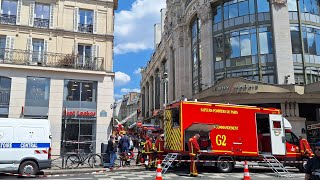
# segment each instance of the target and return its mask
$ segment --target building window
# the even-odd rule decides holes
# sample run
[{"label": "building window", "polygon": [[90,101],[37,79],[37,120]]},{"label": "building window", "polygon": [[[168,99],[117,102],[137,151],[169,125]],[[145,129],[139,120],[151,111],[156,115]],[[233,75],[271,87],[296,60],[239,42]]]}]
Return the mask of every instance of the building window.
[{"label": "building window", "polygon": [[0,36],[0,60],[3,60],[5,56],[5,52],[6,42],[6,37],[4,37]]},{"label": "building window", "polygon": [[201,91],[201,83],[202,75],[201,77],[202,72],[201,67],[201,37],[200,39],[201,31],[200,33],[201,27],[200,19],[199,18],[195,18],[193,22],[191,24],[191,30],[192,42],[191,46],[192,62],[192,90],[193,94],[196,94]]},{"label": "building window", "polygon": [[66,97],[66,101],[81,101],[92,102],[96,102],[96,82],[84,81],[70,80],[66,80],[66,88],[67,92]]},{"label": "building window", "polygon": [[[230,0],[228,1],[220,2],[213,4],[213,35],[214,69],[213,78],[215,82],[224,78],[225,77],[242,77],[253,80],[258,80],[268,82],[274,82],[273,77],[274,62],[273,51],[273,38],[270,22],[270,4],[268,0]],[[261,62],[262,67],[260,68],[269,69],[259,71],[258,63]],[[260,48],[258,52],[258,44]]]},{"label": "building window", "polygon": [[11,82],[11,79],[6,77],[1,77],[0,75],[0,106],[3,105],[8,106],[10,101]]},{"label": "building window", "polygon": [[90,45],[83,45],[79,44],[78,47],[78,57],[79,55],[78,64],[81,66],[88,66],[92,60],[92,46]]},{"label": "building window", "polygon": [[44,40],[38,39],[32,39],[32,46],[33,50],[32,57],[32,62],[40,62],[42,61],[44,57],[43,58],[44,54]]},{"label": "building window", "polygon": [[34,27],[45,28],[49,28],[50,19],[49,21],[50,15],[50,5],[37,3],[35,5],[35,14],[34,23]]},{"label": "building window", "polygon": [[0,22],[4,24],[16,24],[17,12],[17,0],[2,0],[1,9],[2,7],[1,11]]},{"label": "building window", "polygon": [[81,32],[93,33],[93,12],[92,10],[88,10],[80,9],[79,12],[79,19],[80,21],[78,25],[78,31]]},{"label": "building window", "polygon": [[50,79],[46,78],[31,77],[27,77],[27,83],[26,96],[26,100],[25,105],[28,106],[47,107],[49,106],[50,85]]}]

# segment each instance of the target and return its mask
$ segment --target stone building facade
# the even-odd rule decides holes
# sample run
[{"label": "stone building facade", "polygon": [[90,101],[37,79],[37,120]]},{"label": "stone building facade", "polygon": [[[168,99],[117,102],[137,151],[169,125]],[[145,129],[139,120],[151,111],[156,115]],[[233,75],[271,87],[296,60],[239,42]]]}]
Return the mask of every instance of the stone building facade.
[{"label": "stone building facade", "polygon": [[103,0],[87,1],[79,0],[75,1],[37,0],[26,1],[22,0],[0,0],[1,13],[0,18],[0,117],[9,118],[47,118],[51,124],[53,155],[63,154],[68,152],[87,151],[92,144],[95,152],[100,152],[100,143],[106,142],[108,135],[111,131],[110,122],[113,112],[108,108],[113,102],[113,94],[114,78],[113,65],[114,11],[117,7],[117,0]]},{"label": "stone building facade", "polygon": [[[311,88],[319,86],[320,68],[320,34],[320,10],[319,3],[314,0],[308,1],[284,0],[247,0],[227,1],[215,0],[167,0],[166,17],[164,21],[164,28],[161,39],[148,63],[142,72],[141,90],[142,96],[142,113],[146,120],[152,119],[157,109],[163,109],[163,104],[184,99],[196,99],[204,101],[254,105],[279,108],[292,124],[297,135],[308,136],[309,141],[313,143],[319,139],[315,137],[320,135],[319,126],[319,118],[320,98],[319,91]],[[258,91],[248,90],[253,87],[258,87]]]}]

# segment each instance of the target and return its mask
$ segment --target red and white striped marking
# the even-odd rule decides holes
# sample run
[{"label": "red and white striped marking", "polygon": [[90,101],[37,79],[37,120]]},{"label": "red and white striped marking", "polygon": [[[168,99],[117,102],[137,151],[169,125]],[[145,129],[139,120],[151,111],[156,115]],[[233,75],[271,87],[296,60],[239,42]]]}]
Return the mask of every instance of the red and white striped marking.
[{"label": "red and white striped marking", "polygon": [[36,150],[35,149],[34,154],[48,154],[48,151],[46,150]]}]

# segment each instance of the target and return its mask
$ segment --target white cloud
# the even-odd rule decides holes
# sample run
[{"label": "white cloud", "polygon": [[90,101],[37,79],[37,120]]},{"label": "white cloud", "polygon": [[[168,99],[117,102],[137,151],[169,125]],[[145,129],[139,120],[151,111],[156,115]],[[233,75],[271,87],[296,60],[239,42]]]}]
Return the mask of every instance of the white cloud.
[{"label": "white cloud", "polygon": [[119,94],[114,94],[114,97],[115,101],[116,101],[122,98],[124,96]]},{"label": "white cloud", "polygon": [[140,89],[136,88],[132,89],[125,88],[123,88],[122,87],[121,92],[125,94],[131,92],[136,92],[140,93]]},{"label": "white cloud", "polygon": [[131,10],[123,10],[115,14],[115,46],[114,50],[115,54],[124,54],[130,52],[138,52],[142,50],[151,49],[153,48],[153,40],[154,24],[160,23],[161,15],[160,10],[166,7],[166,0],[136,0],[132,5]]},{"label": "white cloud", "polygon": [[134,74],[139,75],[140,75],[142,69],[140,68],[136,69],[136,71],[135,69]]},{"label": "white cloud", "polygon": [[121,86],[126,84],[130,82],[131,79],[130,76],[122,72],[119,71],[115,73],[115,86]]}]

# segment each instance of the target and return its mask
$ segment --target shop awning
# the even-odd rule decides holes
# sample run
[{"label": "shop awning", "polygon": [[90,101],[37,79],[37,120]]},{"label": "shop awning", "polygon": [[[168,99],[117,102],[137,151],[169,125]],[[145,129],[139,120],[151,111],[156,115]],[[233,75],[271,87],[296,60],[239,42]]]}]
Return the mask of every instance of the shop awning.
[{"label": "shop awning", "polygon": [[220,125],[216,124],[205,124],[199,123],[195,123],[193,124],[187,128],[188,131],[192,131],[205,132],[209,132],[214,129],[218,127]]}]

